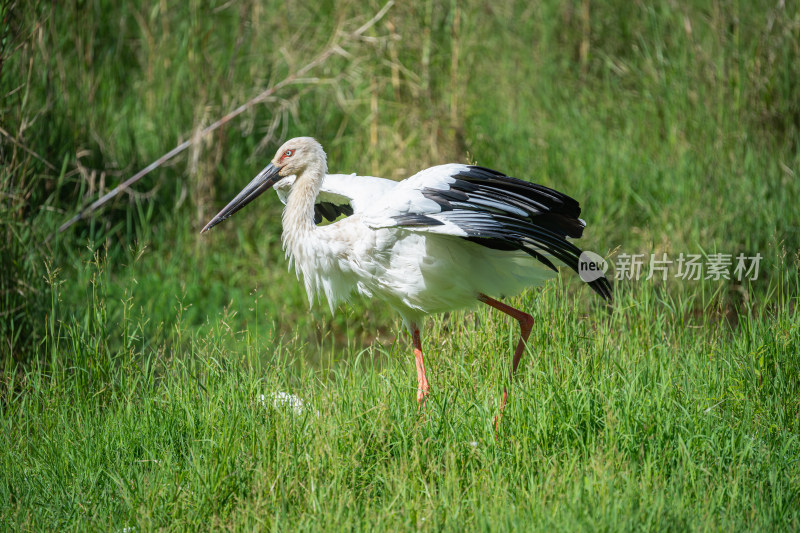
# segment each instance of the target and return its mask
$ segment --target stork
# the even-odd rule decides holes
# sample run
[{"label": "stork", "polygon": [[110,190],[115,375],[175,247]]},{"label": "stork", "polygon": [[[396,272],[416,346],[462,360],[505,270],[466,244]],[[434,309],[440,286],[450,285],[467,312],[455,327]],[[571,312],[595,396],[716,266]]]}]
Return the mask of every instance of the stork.
[{"label": "stork", "polygon": [[[556,263],[564,264],[577,272],[581,250],[566,238],[580,238],[585,226],[578,202],[563,193],[482,167],[462,164],[447,164],[428,168],[398,183],[379,178],[338,175],[327,176],[327,157],[321,145],[311,137],[298,137],[285,142],[268,165],[201,230],[208,231],[275,185],[284,204],[282,242],[288,259],[303,278],[310,305],[324,294],[332,313],[336,304],[355,293],[383,300],[398,312],[411,335],[418,379],[417,404],[423,406],[430,389],[425,370],[420,331],[425,315],[473,307],[480,301],[518,320],[521,333],[512,358],[509,376],[513,379],[533,324],[533,316],[496,299],[517,294],[527,287],[539,285],[556,274]],[[611,286],[604,276],[587,282],[604,299],[611,300]],[[328,225],[316,226],[322,216],[333,219],[340,213],[351,215]],[[509,395],[504,386],[498,426]],[[325,207],[325,198],[336,200]]]}]

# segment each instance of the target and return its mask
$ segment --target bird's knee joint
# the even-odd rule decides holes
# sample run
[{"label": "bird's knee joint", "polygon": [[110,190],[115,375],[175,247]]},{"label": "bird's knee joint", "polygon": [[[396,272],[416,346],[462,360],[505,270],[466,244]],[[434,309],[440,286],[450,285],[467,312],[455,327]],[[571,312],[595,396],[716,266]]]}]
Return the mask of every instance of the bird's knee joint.
[{"label": "bird's knee joint", "polygon": [[520,326],[522,331],[528,333],[531,331],[534,323],[534,319],[531,315],[527,314],[523,314],[519,319]]}]

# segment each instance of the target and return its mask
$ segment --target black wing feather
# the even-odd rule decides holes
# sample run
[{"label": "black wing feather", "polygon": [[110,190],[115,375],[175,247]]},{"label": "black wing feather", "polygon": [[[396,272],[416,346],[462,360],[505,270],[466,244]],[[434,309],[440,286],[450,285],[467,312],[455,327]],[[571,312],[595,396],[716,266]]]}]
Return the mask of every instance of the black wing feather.
[{"label": "black wing feather", "polygon": [[319,202],[315,204],[314,211],[314,220],[315,224],[321,223],[324,219],[331,222],[335,221],[340,215],[351,216],[353,213],[353,207],[349,204],[336,204],[329,202]]},{"label": "black wing feather", "polygon": [[[437,203],[442,210],[436,217],[454,223],[467,234],[466,239],[486,247],[503,250],[522,250],[552,269],[557,269],[545,255],[552,256],[578,273],[581,249],[566,239],[582,237],[584,222],[579,219],[581,208],[576,200],[556,190],[508,176],[484,167],[471,166],[453,175],[455,182],[449,184],[449,189],[426,188],[422,190],[423,196]],[[440,221],[422,214],[394,217],[399,225],[411,226],[440,225]],[[588,283],[602,298],[611,299],[612,293],[611,286],[605,276]]]}]

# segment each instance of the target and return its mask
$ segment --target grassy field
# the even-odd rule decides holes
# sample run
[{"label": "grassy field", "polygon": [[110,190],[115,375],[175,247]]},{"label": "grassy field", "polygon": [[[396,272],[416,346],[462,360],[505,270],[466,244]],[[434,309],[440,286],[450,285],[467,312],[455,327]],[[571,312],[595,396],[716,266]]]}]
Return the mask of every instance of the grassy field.
[{"label": "grassy field", "polygon": [[[384,4],[349,1],[292,2],[95,2],[78,3],[1,2],[0,108],[0,527],[11,530],[353,530],[788,530],[800,528],[800,280],[800,8],[794,3],[481,2],[476,0],[394,5],[361,34],[353,36]],[[311,307],[280,249],[279,202],[269,195],[209,235],[197,234],[204,223],[262,168],[282,139],[311,134],[325,146],[331,170],[403,178],[431,164],[468,160],[556,188],[580,199],[589,228],[580,244],[617,262],[624,254],[762,255],[758,280],[678,280],[674,264],[667,279],[617,281],[613,305],[606,307],[570,274],[510,300],[535,315],[535,324],[499,435],[492,428],[518,327],[492,310],[479,308],[431,318],[422,336],[432,393],[425,412],[416,411],[416,380],[409,339],[385,305],[356,299],[331,316],[325,304]],[[81,208],[188,138],[190,148],[63,233],[57,228]],[[288,79],[268,98],[207,135],[198,132],[233,109]],[[287,393],[303,400],[301,409],[285,399]]]}]

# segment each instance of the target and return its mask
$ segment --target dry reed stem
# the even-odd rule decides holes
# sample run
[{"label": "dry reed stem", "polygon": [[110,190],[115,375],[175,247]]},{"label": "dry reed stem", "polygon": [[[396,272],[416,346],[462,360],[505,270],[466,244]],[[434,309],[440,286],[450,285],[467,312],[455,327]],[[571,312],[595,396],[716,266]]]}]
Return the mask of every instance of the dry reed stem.
[{"label": "dry reed stem", "polygon": [[353,32],[344,34],[342,39],[336,39],[312,60],[295,72],[198,132],[141,170],[83,209],[59,227],[58,232],[63,232],[77,222],[87,217],[145,176],[166,162],[184,151],[196,142],[254,106],[271,98],[276,92],[289,85],[316,82],[317,78],[304,78],[306,74],[335,55],[348,55],[341,45],[360,39],[364,33],[381,19],[394,4],[394,0],[389,0],[372,18]]}]

